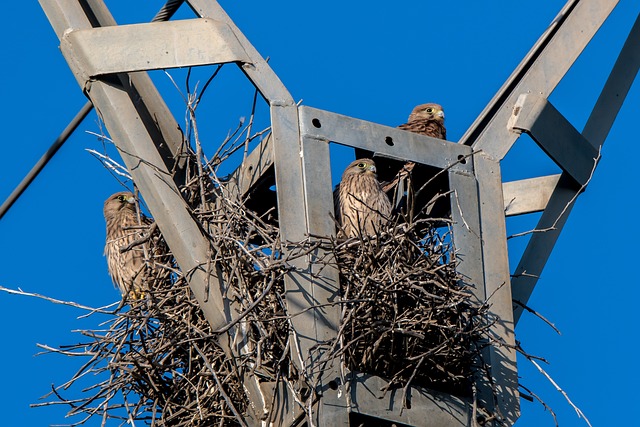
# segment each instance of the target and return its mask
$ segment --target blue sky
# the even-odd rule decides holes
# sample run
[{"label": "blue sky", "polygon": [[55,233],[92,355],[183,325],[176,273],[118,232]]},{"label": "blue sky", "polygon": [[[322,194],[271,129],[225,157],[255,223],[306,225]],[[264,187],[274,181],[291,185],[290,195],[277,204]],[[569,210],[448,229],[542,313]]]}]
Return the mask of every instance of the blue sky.
[{"label": "blue sky", "polygon": [[[276,2],[251,0],[220,3],[274,69],[295,98],[310,106],[392,126],[403,123],[414,105],[431,101],[442,103],[447,113],[448,140],[457,141],[562,7],[562,0],[424,2],[416,0],[387,3],[383,7],[359,0],[304,3],[287,0]],[[635,133],[640,110],[640,87],[634,84],[603,149],[601,162],[586,192],[579,198],[529,304],[560,328],[562,336],[531,315],[525,315],[516,329],[517,337],[528,351],[550,361],[546,369],[595,426],[635,425],[638,417],[630,410],[616,410],[635,407],[635,385],[640,379],[636,365],[638,278],[629,268],[637,254],[638,227],[637,176],[630,161],[639,141]],[[92,113],[0,223],[0,285],[94,306],[106,305],[119,297],[108,276],[102,252],[104,243],[103,200],[122,187],[85,149],[104,150],[102,143],[88,132],[101,132],[97,116]],[[58,41],[37,2],[9,2],[2,17],[5,33],[1,123],[5,161],[0,180],[0,200],[6,197],[86,101],[58,49]],[[80,340],[71,330],[96,326],[96,319],[76,319],[84,312],[40,300],[0,293],[0,366],[4,368],[0,399],[0,426],[38,426],[62,423],[66,408],[30,408],[52,385],[66,381],[83,361],[52,355],[34,357],[37,342],[55,346]],[[578,129],[582,129],[619,50],[640,9],[639,0],[623,0],[549,99]],[[212,147],[249,111],[252,91],[238,71],[226,66],[222,84],[211,86],[199,115],[204,141]],[[530,141],[522,137],[502,164],[503,179],[510,180],[556,173],[558,169]],[[523,383],[555,410],[562,427],[586,425],[547,381],[524,359],[518,362]],[[157,0],[132,1],[106,1],[119,23],[147,22],[165,2]],[[524,401],[518,427],[553,426],[553,419],[537,404]],[[154,74],[181,124],[185,122],[181,96],[162,72]],[[531,229],[537,220],[534,215],[508,221],[509,233]],[[339,152],[332,160],[335,179],[350,160],[348,152]],[[510,240],[513,267],[525,240]],[[184,73],[174,74],[180,88]],[[189,18],[189,11],[182,9],[178,17]]]}]

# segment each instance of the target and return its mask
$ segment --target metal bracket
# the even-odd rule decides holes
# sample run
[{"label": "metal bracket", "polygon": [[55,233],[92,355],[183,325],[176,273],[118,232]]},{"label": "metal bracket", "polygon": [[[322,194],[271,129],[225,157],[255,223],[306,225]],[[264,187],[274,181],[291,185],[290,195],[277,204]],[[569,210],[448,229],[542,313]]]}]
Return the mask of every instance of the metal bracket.
[{"label": "metal bracket", "polygon": [[300,106],[300,115],[301,131],[304,135],[370,151],[391,158],[412,161],[442,169],[448,169],[468,173],[472,173],[473,168],[471,159],[465,160],[471,156],[471,148],[464,145],[425,136],[386,126],[310,107]]},{"label": "metal bracket", "polygon": [[528,179],[503,183],[503,188],[504,210],[506,216],[513,216],[543,211],[547,206],[553,192],[560,178],[560,174],[548,176],[532,178]]},{"label": "metal bracket", "polygon": [[76,63],[80,70],[85,81],[107,74],[174,68],[235,62],[246,63],[251,62],[247,54],[227,24],[210,19],[196,19],[103,27],[87,29],[68,29],[60,40],[62,53],[68,61]]},{"label": "metal bracket", "polygon": [[586,185],[593,171],[598,154],[597,149],[570,124],[565,118],[546,98],[531,94],[522,94],[518,98],[508,125],[512,129],[519,132],[526,132],[562,169],[575,179],[579,185]]}]

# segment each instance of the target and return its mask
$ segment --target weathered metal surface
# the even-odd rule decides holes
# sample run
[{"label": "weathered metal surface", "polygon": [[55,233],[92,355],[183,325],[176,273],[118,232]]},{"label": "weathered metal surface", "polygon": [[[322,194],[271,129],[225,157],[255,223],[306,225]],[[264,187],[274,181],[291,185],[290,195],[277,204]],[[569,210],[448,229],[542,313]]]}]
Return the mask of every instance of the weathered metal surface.
[{"label": "weathered metal surface", "polygon": [[312,137],[326,140],[366,150],[392,158],[412,161],[439,168],[467,172],[472,171],[471,162],[464,161],[471,153],[470,147],[385,126],[310,107],[300,106],[301,133]]},{"label": "weathered metal surface", "polygon": [[560,178],[560,174],[502,183],[502,188],[504,204],[504,212],[506,216],[513,216],[537,212],[544,210]]},{"label": "weathered metal surface", "polygon": [[563,173],[532,235],[519,263],[515,270],[511,283],[512,287],[513,299],[516,303],[514,307],[514,320],[517,324],[523,310],[519,303],[526,304],[538,280],[572,208],[579,189],[576,186],[575,181],[565,173]]},{"label": "weathered metal surface", "polygon": [[[491,330],[495,342],[485,353],[491,364],[491,378],[478,378],[479,400],[490,410],[497,404],[508,425],[518,417],[517,371],[515,366],[513,324],[522,312],[517,306],[511,318],[511,299],[526,303],[581,187],[590,178],[596,156],[639,68],[640,25],[636,22],[582,136],[545,100],[615,6],[615,0],[571,0],[461,140],[465,144],[456,144],[308,107],[297,107],[279,78],[214,0],[192,0],[188,2],[200,19],[173,23],[90,29],[116,25],[102,0],[84,0],[84,9],[74,0],[39,0],[63,45],[63,50],[80,85],[95,104],[183,271],[190,271],[190,284],[208,320],[217,328],[231,319],[231,310],[221,296],[225,287],[210,268],[206,242],[176,188],[181,177],[169,174],[185,145],[176,122],[146,73],[117,74],[118,84],[91,80],[101,74],[236,61],[270,105],[273,134],[253,151],[227,184],[232,193],[242,198],[258,181],[273,173],[278,193],[278,207],[284,250],[295,250],[295,243],[315,235],[334,236],[330,181],[329,142],[340,143],[394,159],[414,161],[447,172],[452,195],[450,199],[454,244],[461,260],[459,271],[473,287],[479,303],[491,297],[492,313],[501,319]],[[318,269],[314,261],[328,255],[319,250],[290,261],[294,269],[284,280],[294,333],[293,359],[306,377],[324,396],[309,416],[316,425],[349,425],[344,385],[340,383],[337,368],[330,364],[322,379],[314,371],[341,323],[339,306],[330,304],[339,296],[338,272],[333,268]],[[388,408],[380,406],[376,391],[381,380],[359,377],[350,390],[355,412],[422,426],[428,412],[431,425],[470,425],[468,402],[416,391],[411,410],[398,417],[391,411],[399,406],[398,395],[389,396]],[[566,172],[561,175],[501,184],[499,162],[519,136],[506,125],[521,94],[525,94],[512,124],[515,129],[528,132]],[[504,216],[545,210],[509,286],[509,274]],[[278,419],[290,419],[295,411],[287,391],[266,383],[260,393],[281,400]],[[267,403],[254,402],[258,413]],[[482,152],[471,159],[472,150]]]},{"label": "weathered metal surface", "polygon": [[450,427],[470,427],[474,425],[471,420],[472,408],[471,402],[451,395],[433,391],[420,387],[410,386],[406,395],[410,403],[410,408],[406,408],[403,400],[404,394],[402,388],[384,392],[388,383],[379,377],[363,374],[351,373],[350,378],[350,393],[352,405],[351,412],[359,414],[363,414],[398,423],[417,426]]},{"label": "weathered metal surface", "polygon": [[[300,316],[309,316],[309,322],[302,318],[299,326],[315,330],[315,338],[308,343],[300,343],[306,347],[309,346],[310,363],[307,367],[308,372],[314,377],[313,371],[318,372],[318,367],[323,366],[321,376],[313,381],[318,381],[318,388],[322,395],[318,415],[319,425],[348,426],[348,403],[346,397],[347,389],[340,379],[340,358],[332,358],[338,345],[337,337],[342,318],[342,307],[340,303],[340,294],[339,273],[332,253],[319,248],[307,255],[311,274],[308,281],[309,307],[316,307]],[[301,137],[302,149],[301,154],[303,167],[307,222],[309,234],[314,236],[335,237],[335,230],[332,187],[330,179],[331,167],[328,142],[307,137]]]},{"label": "weathered metal surface", "polygon": [[579,133],[547,99],[534,94],[522,94],[518,99],[508,126],[518,132],[526,132],[547,154],[553,160],[581,185],[585,185],[588,181],[594,168],[598,153],[595,147]]},{"label": "weathered metal surface", "polygon": [[249,62],[249,58],[227,24],[203,18],[165,22],[137,24],[73,30],[65,32],[61,40],[61,49],[68,61],[78,61],[78,66],[83,72],[85,80],[107,74],[236,62]]},{"label": "weathered metal surface", "polygon": [[520,415],[519,406],[518,377],[517,373],[513,313],[511,305],[512,297],[510,282],[508,249],[506,239],[506,228],[503,206],[502,183],[499,163],[481,154],[476,154],[473,159],[475,174],[477,179],[482,249],[484,262],[484,278],[485,294],[490,305],[489,318],[497,320],[490,326],[489,333],[492,344],[489,350],[489,364],[491,368],[492,383],[495,393],[501,421],[506,421],[508,425],[514,424]]},{"label": "weathered metal surface", "polygon": [[[131,94],[122,87],[97,81],[92,82],[78,81],[92,101],[110,133],[127,167],[130,171],[152,214],[183,271],[189,272],[190,284],[207,318],[215,329],[225,324],[229,319],[225,314],[224,300],[209,293],[219,293],[221,284],[214,286],[208,286],[218,281],[208,262],[210,255],[207,250],[208,244],[191,215],[174,182],[163,158],[150,135],[150,131],[131,98]],[[57,26],[69,28],[90,28],[91,24],[78,2],[59,0],[41,0],[41,4],[47,15]],[[76,62],[69,62],[70,67],[77,73]],[[55,27],[57,34],[64,34],[64,30]],[[166,109],[163,102],[159,109]],[[59,16],[60,11],[66,12]]]},{"label": "weathered metal surface", "polygon": [[472,125],[461,138],[461,143],[483,150],[488,156],[500,161],[508,152],[518,135],[510,131],[505,125],[508,121],[519,95],[525,93],[537,93],[544,97],[548,97],[619,1],[617,0],[584,0],[569,2],[558,15],[549,28]]},{"label": "weathered metal surface", "polygon": [[[532,236],[512,279],[513,300],[526,305],[529,299],[573,206],[579,190],[567,175],[563,174],[549,201],[548,206],[536,227],[536,231]],[[640,16],[634,24],[608,78],[582,133],[585,138],[595,147],[601,148],[608,134],[640,67]],[[524,310],[517,302],[514,306],[514,319],[516,324]]]},{"label": "weathered metal surface", "polygon": [[[453,193],[450,199],[454,250],[459,263],[456,269],[462,278],[463,282],[472,288],[476,304],[484,304],[488,296],[485,288],[484,265],[479,214],[478,188],[474,175],[450,170],[448,174],[451,187]],[[477,387],[478,399],[482,406],[492,412],[495,408],[492,388],[490,379],[485,377],[481,371],[475,381]],[[487,347],[483,355],[485,361],[490,361],[490,355]]]}]

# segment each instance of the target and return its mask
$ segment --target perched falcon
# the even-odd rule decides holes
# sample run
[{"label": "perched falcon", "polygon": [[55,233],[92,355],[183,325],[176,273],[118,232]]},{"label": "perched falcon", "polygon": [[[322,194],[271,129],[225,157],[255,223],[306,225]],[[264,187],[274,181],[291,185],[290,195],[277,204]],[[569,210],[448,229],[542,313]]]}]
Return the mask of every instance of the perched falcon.
[{"label": "perched falcon", "polygon": [[159,254],[150,237],[152,220],[141,214],[139,220],[136,212],[135,197],[131,192],[121,192],[112,195],[104,202],[104,215],[106,223],[106,242],[104,252],[107,259],[108,269],[114,284],[118,286],[123,296],[127,296],[132,299],[140,299],[149,288],[149,282],[152,278],[156,267],[156,262],[162,262],[162,259],[155,259]]},{"label": "perched falcon", "polygon": [[445,116],[443,108],[439,104],[431,103],[427,103],[415,107],[409,116],[407,123],[398,126],[398,128],[431,137],[441,139],[446,139],[446,129],[444,125],[444,120]]},{"label": "perched falcon", "polygon": [[386,222],[391,213],[391,204],[387,196],[382,190],[376,176],[376,167],[372,159],[358,159],[350,164],[345,170],[340,183],[334,192],[334,203],[336,219],[341,228],[339,236],[349,238],[364,235],[375,235]]},{"label": "perched falcon", "polygon": [[[422,165],[417,165],[413,162],[406,162],[397,170],[397,163],[387,163],[387,169],[394,167],[395,175],[392,179],[388,175],[384,178],[390,180],[383,185],[383,190],[389,194],[397,209],[413,216],[415,210],[422,210],[431,198],[418,194],[420,190],[436,173],[433,169]],[[397,126],[400,129],[439,139],[446,139],[446,129],[444,123],[445,116],[443,108],[439,104],[429,103],[416,106],[409,116],[407,123]],[[440,193],[446,192],[446,183],[438,182],[431,182],[431,192]],[[411,208],[411,212],[407,212],[407,208]]]}]

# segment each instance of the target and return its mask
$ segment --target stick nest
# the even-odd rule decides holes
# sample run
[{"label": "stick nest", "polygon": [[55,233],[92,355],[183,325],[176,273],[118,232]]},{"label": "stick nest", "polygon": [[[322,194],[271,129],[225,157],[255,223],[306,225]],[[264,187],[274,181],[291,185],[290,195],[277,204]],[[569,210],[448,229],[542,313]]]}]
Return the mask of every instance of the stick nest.
[{"label": "stick nest", "polygon": [[[486,302],[474,300],[471,289],[456,272],[457,253],[450,243],[448,220],[393,220],[376,235],[342,241],[311,237],[301,242],[282,242],[273,208],[258,213],[248,208],[248,200],[238,200],[229,194],[225,180],[218,178],[219,166],[241,148],[246,153],[250,140],[266,135],[266,130],[250,135],[251,120],[244,130],[236,129],[223,143],[211,160],[205,158],[198,140],[189,157],[183,195],[209,241],[211,257],[205,267],[224,282],[226,307],[235,314],[232,323],[213,331],[187,284],[189,273],[178,270],[173,261],[148,260],[156,274],[149,277],[149,291],[141,300],[125,300],[114,310],[96,309],[89,314],[108,316],[96,329],[78,331],[84,338],[80,344],[45,349],[68,356],[80,356],[87,359],[70,381],[52,389],[47,402],[36,405],[67,404],[77,426],[94,417],[119,420],[124,424],[136,419],[155,426],[243,426],[253,407],[247,396],[247,381],[276,384],[291,392],[303,415],[315,398],[314,387],[293,356],[296,346],[292,320],[296,314],[286,305],[285,276],[307,272],[296,270],[295,261],[321,252],[316,271],[326,268],[338,269],[340,280],[339,300],[331,303],[340,307],[343,319],[335,339],[319,344],[325,349],[314,367],[340,366],[339,372],[365,372],[388,380],[387,391],[417,385],[465,397],[471,396],[471,380],[482,367],[480,352],[488,327]],[[274,411],[267,411],[256,418],[273,422]],[[273,401],[267,393],[264,398],[268,409]],[[162,245],[161,235],[150,238]]]},{"label": "stick nest", "polygon": [[[215,332],[204,317],[182,273],[169,264],[156,265],[156,278],[151,278],[150,291],[143,299],[123,303],[115,311],[103,313],[111,317],[98,329],[80,331],[87,342],[52,350],[67,355],[79,355],[89,359],[72,379],[53,390],[55,402],[71,405],[69,415],[81,415],[78,425],[95,416],[105,419],[142,420],[157,426],[180,426],[241,425],[250,405],[242,382],[249,375],[261,382],[288,383],[290,390],[300,390],[301,374],[290,356],[293,338],[284,284],[284,277],[294,270],[291,261],[322,248],[326,255],[317,262],[338,269],[340,274],[342,322],[336,341],[325,344],[332,349],[322,356],[326,362],[339,362],[345,371],[365,372],[388,379],[388,389],[418,385],[462,396],[471,396],[470,380],[478,367],[478,346],[488,326],[485,317],[487,306],[473,300],[471,292],[456,273],[456,254],[449,243],[447,227],[436,228],[430,221],[393,224],[377,236],[344,241],[314,239],[287,245],[287,252],[283,253],[278,226],[267,220],[269,213],[259,216],[225,195],[222,185],[207,185],[216,202],[198,206],[194,211],[209,235],[212,256],[209,266],[229,286],[226,299],[237,315],[235,322]],[[220,343],[237,341],[239,336],[245,341],[235,357],[228,357]],[[78,398],[66,398],[66,388],[84,386]],[[313,398],[297,392],[297,399],[302,403]]]}]

